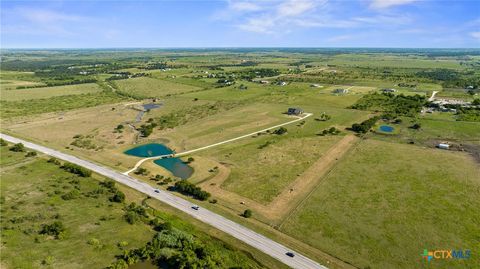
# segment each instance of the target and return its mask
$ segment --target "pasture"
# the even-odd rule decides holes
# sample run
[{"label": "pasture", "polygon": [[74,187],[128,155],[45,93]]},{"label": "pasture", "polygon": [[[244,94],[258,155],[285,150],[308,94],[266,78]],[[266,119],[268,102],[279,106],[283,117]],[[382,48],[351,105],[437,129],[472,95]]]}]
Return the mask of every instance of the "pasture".
[{"label": "pasture", "polygon": [[[362,268],[430,268],[420,256],[424,249],[470,249],[474,251],[478,245],[480,206],[480,168],[468,154],[438,150],[371,140],[365,140],[346,157],[316,188],[312,195],[282,225],[281,230],[313,246]],[[470,268],[480,261],[478,256],[465,260],[436,260],[431,262],[437,268]]]},{"label": "pasture", "polygon": [[155,97],[161,97],[174,94],[178,94],[183,93],[200,90],[202,88],[179,83],[171,82],[165,80],[147,77],[141,77],[139,78],[135,78],[115,81],[114,83],[118,88],[118,90],[123,92],[144,98]]},{"label": "pasture", "polygon": [[45,87],[24,89],[8,90],[2,90],[0,93],[3,101],[19,101],[35,99],[46,99],[51,97],[69,95],[77,95],[82,94],[97,93],[101,91],[101,88],[97,84],[91,83],[86,84],[70,85],[61,86]]}]

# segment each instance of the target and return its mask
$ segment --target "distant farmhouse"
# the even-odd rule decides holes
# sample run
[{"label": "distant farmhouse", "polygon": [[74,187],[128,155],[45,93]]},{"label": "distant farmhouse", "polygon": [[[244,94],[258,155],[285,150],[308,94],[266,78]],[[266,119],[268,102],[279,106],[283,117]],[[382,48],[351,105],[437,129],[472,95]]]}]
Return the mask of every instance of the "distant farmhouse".
[{"label": "distant farmhouse", "polygon": [[288,108],[287,114],[290,115],[299,115],[304,113],[304,110],[300,108]]},{"label": "distant farmhouse", "polygon": [[287,84],[288,83],[284,81],[280,81],[275,84],[281,86],[286,86]]},{"label": "distant farmhouse", "polygon": [[348,89],[338,88],[334,90],[333,89],[333,93],[338,94],[346,94],[348,93]]}]

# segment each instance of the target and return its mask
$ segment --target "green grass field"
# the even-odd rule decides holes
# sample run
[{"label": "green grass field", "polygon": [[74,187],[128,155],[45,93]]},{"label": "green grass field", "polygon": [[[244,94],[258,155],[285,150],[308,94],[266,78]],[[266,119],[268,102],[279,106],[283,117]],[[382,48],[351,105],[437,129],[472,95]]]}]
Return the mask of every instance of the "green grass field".
[{"label": "green grass field", "polygon": [[480,168],[468,154],[444,151],[370,140],[366,140],[336,167],[332,173],[323,180],[310,197],[282,226],[283,231],[311,245],[327,252],[360,268],[434,268],[474,268],[480,261],[479,256],[474,254],[469,260],[451,260],[447,261],[435,260],[429,265],[420,257],[424,249],[471,249],[474,253],[479,247],[480,219]]},{"label": "green grass field", "polygon": [[162,97],[167,95],[183,93],[199,90],[202,88],[184,84],[171,82],[169,81],[158,79],[146,77],[137,78],[122,80],[118,80],[113,83],[117,86],[120,91],[139,96],[146,98],[151,97]]},{"label": "green grass field", "polygon": [[44,99],[57,96],[69,95],[73,95],[93,93],[97,93],[101,91],[101,88],[97,84],[91,83],[86,84],[70,85],[49,87],[33,88],[28,89],[8,90],[2,90],[0,93],[3,101],[18,101],[34,99]]},{"label": "green grass field", "polygon": [[[5,168],[0,171],[2,177],[1,192],[2,214],[2,250],[1,254],[2,267],[11,268],[104,268],[114,261],[116,255],[122,254],[124,250],[142,247],[150,240],[155,233],[150,226],[140,222],[133,224],[127,223],[124,218],[123,204],[109,202],[109,193],[99,193],[99,178],[82,178],[64,171],[56,165],[38,157],[27,164]],[[155,215],[163,221],[169,222],[176,228],[191,234],[222,258],[223,264],[229,267],[236,265],[245,268],[262,268],[261,263],[254,260],[245,251],[245,246],[240,244],[242,251],[231,245],[231,238],[227,243],[213,239],[198,228],[168,212],[157,211]],[[66,228],[65,234],[59,239],[39,233],[43,224],[49,224],[54,221],[61,221]],[[80,193],[75,199],[63,200],[62,195],[77,189]],[[121,190],[126,191],[129,198],[131,190],[121,186]],[[265,263],[273,266],[277,264],[267,259]],[[2,158],[12,158],[5,155],[2,146]],[[125,246],[119,246],[119,242],[126,242]],[[95,191],[97,195],[86,195]],[[221,238],[226,236],[215,234]]]},{"label": "green grass field", "polygon": [[[48,163],[44,160],[40,159],[34,162],[3,172],[1,189],[2,203],[2,263],[12,268],[42,268],[42,263],[51,268],[102,268],[110,264],[114,259],[114,255],[122,252],[116,245],[123,240],[129,243],[128,248],[141,246],[153,236],[153,232],[145,225],[138,224],[130,225],[122,218],[123,212],[121,204],[110,203],[104,194],[97,198],[87,198],[82,195],[98,188],[98,181],[91,179],[78,177],[59,169],[56,165]],[[66,227],[67,233],[65,239],[59,240],[37,234],[42,224],[49,224],[56,219],[62,221]],[[61,195],[78,187],[82,194],[79,198],[66,201],[60,198]],[[99,239],[101,246],[97,247],[88,244],[88,240],[93,238]],[[73,180],[79,180],[78,186],[69,182]]]},{"label": "green grass field", "polygon": [[[341,138],[340,137],[306,138],[290,138],[288,134],[283,137],[279,137],[276,135],[268,135],[258,138],[252,143],[243,143],[236,145],[227,146],[215,155],[221,157],[221,162],[230,163],[231,174],[228,179],[224,182],[223,187],[228,190],[249,198],[263,203],[267,203],[277,196],[290,183],[316,160],[330,147]],[[293,128],[286,127],[292,130]],[[258,148],[264,146],[264,148]]]},{"label": "green grass field", "polygon": [[116,103],[122,102],[130,99],[108,91],[101,91],[103,92],[83,94],[73,95],[56,96],[44,99],[34,99],[27,101],[0,101],[0,111],[2,115],[2,118],[7,118],[19,116],[27,116],[44,113],[65,111],[74,109],[98,106],[103,104]]}]

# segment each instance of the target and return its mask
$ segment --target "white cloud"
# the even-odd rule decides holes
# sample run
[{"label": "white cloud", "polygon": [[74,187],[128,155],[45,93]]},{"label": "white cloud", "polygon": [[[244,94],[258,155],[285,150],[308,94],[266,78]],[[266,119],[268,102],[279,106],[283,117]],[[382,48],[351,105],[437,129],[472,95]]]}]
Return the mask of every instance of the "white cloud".
[{"label": "white cloud", "polygon": [[258,11],[264,8],[252,2],[233,2],[230,4],[230,8],[233,10],[238,11]]},{"label": "white cloud", "polygon": [[412,3],[417,1],[419,0],[372,0],[370,7],[374,9],[386,9],[391,7],[394,6],[404,5]]},{"label": "white cloud", "polygon": [[476,40],[480,41],[480,31],[476,31],[478,32],[471,32],[470,35],[472,37],[475,39],[478,39]]},{"label": "white cloud", "polygon": [[44,9],[20,9],[16,11],[18,15],[32,22],[37,23],[48,23],[61,22],[70,21],[74,22],[81,21],[86,19],[85,17],[79,16],[72,14],[68,14],[56,11]]},{"label": "white cloud", "polygon": [[318,3],[318,1],[304,0],[290,0],[282,3],[277,7],[277,16],[281,17],[285,16],[289,16],[288,17],[301,15],[306,12],[314,9]]},{"label": "white cloud", "polygon": [[315,20],[312,14],[317,11],[319,7],[325,4],[328,0],[281,0],[283,1],[263,2],[258,2],[263,6],[258,6],[254,12],[243,14],[239,17],[244,17],[235,25],[241,30],[259,33],[268,33],[289,32],[291,27],[311,27],[322,23]]}]

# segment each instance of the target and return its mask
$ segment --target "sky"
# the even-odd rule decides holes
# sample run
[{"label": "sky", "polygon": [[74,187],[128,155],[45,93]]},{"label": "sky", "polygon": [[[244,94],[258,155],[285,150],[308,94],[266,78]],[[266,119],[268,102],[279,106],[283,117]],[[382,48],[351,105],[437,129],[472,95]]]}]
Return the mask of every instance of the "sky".
[{"label": "sky", "polygon": [[48,1],[0,0],[0,48],[120,48],[235,47],[396,47],[431,48],[480,48],[480,0],[422,0],[273,0],[265,1],[233,0],[199,1],[114,1],[110,0],[100,1],[87,0],[79,1]]}]

